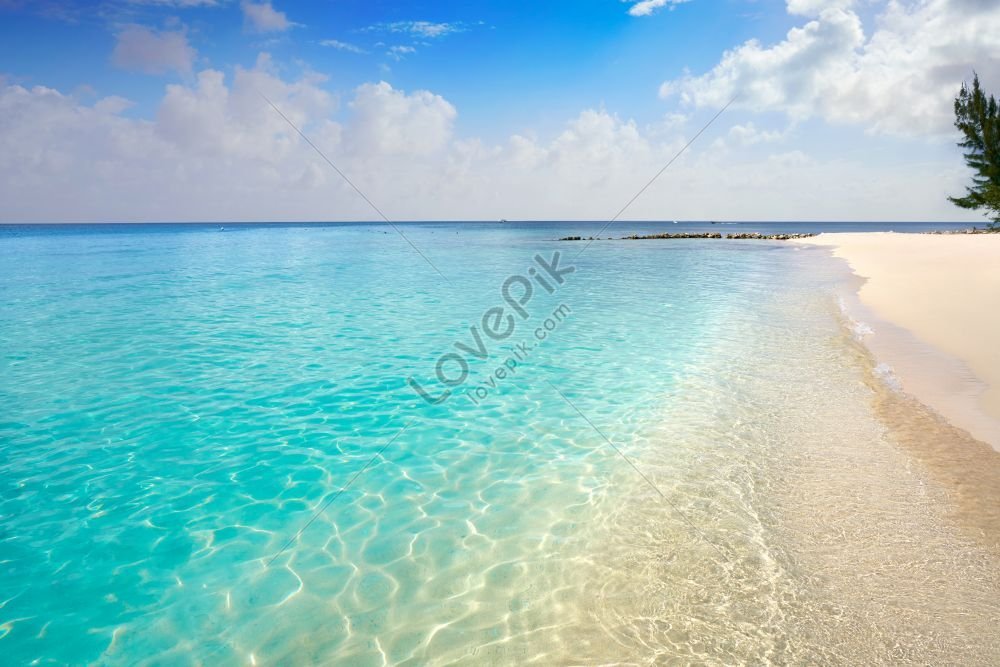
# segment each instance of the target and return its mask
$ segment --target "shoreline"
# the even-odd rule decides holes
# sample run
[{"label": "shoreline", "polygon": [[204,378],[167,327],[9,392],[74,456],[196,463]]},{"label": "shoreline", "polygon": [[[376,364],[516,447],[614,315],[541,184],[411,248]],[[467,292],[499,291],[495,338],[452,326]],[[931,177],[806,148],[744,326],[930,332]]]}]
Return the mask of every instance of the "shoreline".
[{"label": "shoreline", "polygon": [[946,234],[897,234],[890,232],[825,234],[792,242],[828,250],[834,257],[844,260],[860,282],[854,294],[846,295],[845,313],[859,324],[857,334],[879,364],[878,369],[883,379],[930,407],[954,425],[1000,452],[1000,313],[989,306],[1000,296],[1000,235]]}]

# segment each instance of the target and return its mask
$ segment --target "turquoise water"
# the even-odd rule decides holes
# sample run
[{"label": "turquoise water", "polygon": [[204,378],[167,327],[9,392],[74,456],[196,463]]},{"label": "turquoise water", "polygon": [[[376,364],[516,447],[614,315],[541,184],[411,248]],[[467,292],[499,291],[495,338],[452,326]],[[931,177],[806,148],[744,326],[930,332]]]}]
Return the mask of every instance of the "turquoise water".
[{"label": "turquoise water", "polygon": [[[885,662],[903,635],[915,662],[937,655],[935,632],[955,614],[948,655],[997,658],[987,622],[995,612],[995,562],[939,517],[940,501],[891,446],[873,414],[858,352],[844,338],[834,296],[845,272],[821,253],[763,241],[603,242],[587,247],[553,240],[577,231],[572,225],[527,226],[422,224],[402,228],[435,268],[389,228],[379,225],[235,227],[7,229],[0,239],[0,562],[0,652],[10,664],[544,664],[678,661]],[[967,579],[931,587],[906,604],[915,616],[854,598],[850,581],[894,558],[907,563],[892,584],[927,580],[939,565],[935,549],[960,562]],[[863,545],[866,532],[938,536],[919,556],[903,546],[857,562],[831,561],[823,536],[851,525]],[[861,466],[884,491],[882,519],[854,526],[850,511],[817,525],[817,516],[859,498],[844,480]],[[513,315],[514,331],[501,341],[483,335],[483,314],[496,305]],[[534,257],[550,262],[576,267],[559,286]],[[432,398],[451,388],[448,399],[433,405],[414,392],[411,379]],[[510,292],[525,317],[501,293],[509,276],[524,276]]]}]

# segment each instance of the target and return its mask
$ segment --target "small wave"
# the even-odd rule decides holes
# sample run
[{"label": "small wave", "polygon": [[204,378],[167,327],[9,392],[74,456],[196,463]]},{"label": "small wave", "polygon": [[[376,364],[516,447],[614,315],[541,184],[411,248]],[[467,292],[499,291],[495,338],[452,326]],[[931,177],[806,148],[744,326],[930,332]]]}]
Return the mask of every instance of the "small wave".
[{"label": "small wave", "polygon": [[894,372],[891,366],[885,363],[879,363],[874,369],[875,375],[879,378],[890,388],[895,391],[902,391],[902,384],[898,377]]},{"label": "small wave", "polygon": [[854,319],[850,314],[846,303],[843,297],[838,297],[838,303],[841,313],[845,320],[848,327],[856,341],[861,342],[867,336],[872,335],[874,331],[871,326],[864,322]]},{"label": "small wave", "polygon": [[851,329],[856,339],[860,341],[865,337],[874,333],[873,329],[866,323],[852,320],[851,325]]}]

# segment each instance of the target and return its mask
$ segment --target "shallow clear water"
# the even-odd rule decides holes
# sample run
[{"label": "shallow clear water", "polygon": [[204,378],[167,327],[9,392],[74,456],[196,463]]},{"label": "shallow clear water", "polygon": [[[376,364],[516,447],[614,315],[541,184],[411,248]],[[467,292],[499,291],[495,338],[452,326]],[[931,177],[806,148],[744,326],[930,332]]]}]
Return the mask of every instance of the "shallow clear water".
[{"label": "shallow clear water", "polygon": [[[766,242],[705,241],[558,243],[556,238],[588,231],[568,223],[543,225],[407,224],[403,230],[445,279],[389,227],[378,225],[237,227],[3,228],[0,251],[0,651],[11,662],[139,664],[389,664],[818,663],[995,663],[1000,657],[994,630],[1000,616],[997,551],[951,513],[949,495],[895,440],[876,414],[866,358],[845,334],[834,296],[846,273],[822,252]],[[534,279],[557,250],[575,268],[551,294]],[[502,341],[483,334],[483,314],[498,304],[514,315],[514,332]],[[436,406],[417,396],[408,378],[434,398],[447,388],[435,378],[439,358],[461,352],[439,366],[445,378],[469,377]],[[512,301],[534,289],[521,315],[500,294],[513,274]],[[633,223],[608,235],[647,231]]]}]

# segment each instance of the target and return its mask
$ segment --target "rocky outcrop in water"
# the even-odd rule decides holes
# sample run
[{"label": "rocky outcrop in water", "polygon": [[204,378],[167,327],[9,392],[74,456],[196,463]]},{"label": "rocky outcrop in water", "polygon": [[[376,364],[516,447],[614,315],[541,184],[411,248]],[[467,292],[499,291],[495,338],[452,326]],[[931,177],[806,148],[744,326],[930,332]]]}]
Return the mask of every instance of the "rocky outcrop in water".
[{"label": "rocky outcrop in water", "polygon": [[[723,234],[714,232],[681,232],[679,233],[665,233],[649,235],[633,235],[622,237],[616,240],[649,240],[672,239],[723,239]],[[816,236],[816,233],[771,234],[765,235],[758,232],[746,233],[727,234],[724,238],[741,240],[787,240],[805,238]],[[590,237],[586,238],[579,236],[569,236],[558,239],[562,241],[590,241],[601,240],[600,238]],[[609,237],[605,240],[615,240]]]},{"label": "rocky outcrop in water", "polygon": [[621,238],[623,240],[641,240],[664,239],[691,239],[722,238],[721,233],[707,233],[682,232],[678,233],[665,233],[650,235],[633,235]]},{"label": "rocky outcrop in water", "polygon": [[817,236],[817,233],[801,233],[764,235],[756,232],[748,233],[726,234],[728,239],[743,239],[766,240],[786,240],[806,238]]},{"label": "rocky outcrop in water", "polygon": [[1000,233],[1000,227],[994,228],[980,228],[974,227],[970,229],[950,230],[936,230],[925,232],[925,234],[938,235],[971,234],[991,234]]}]

